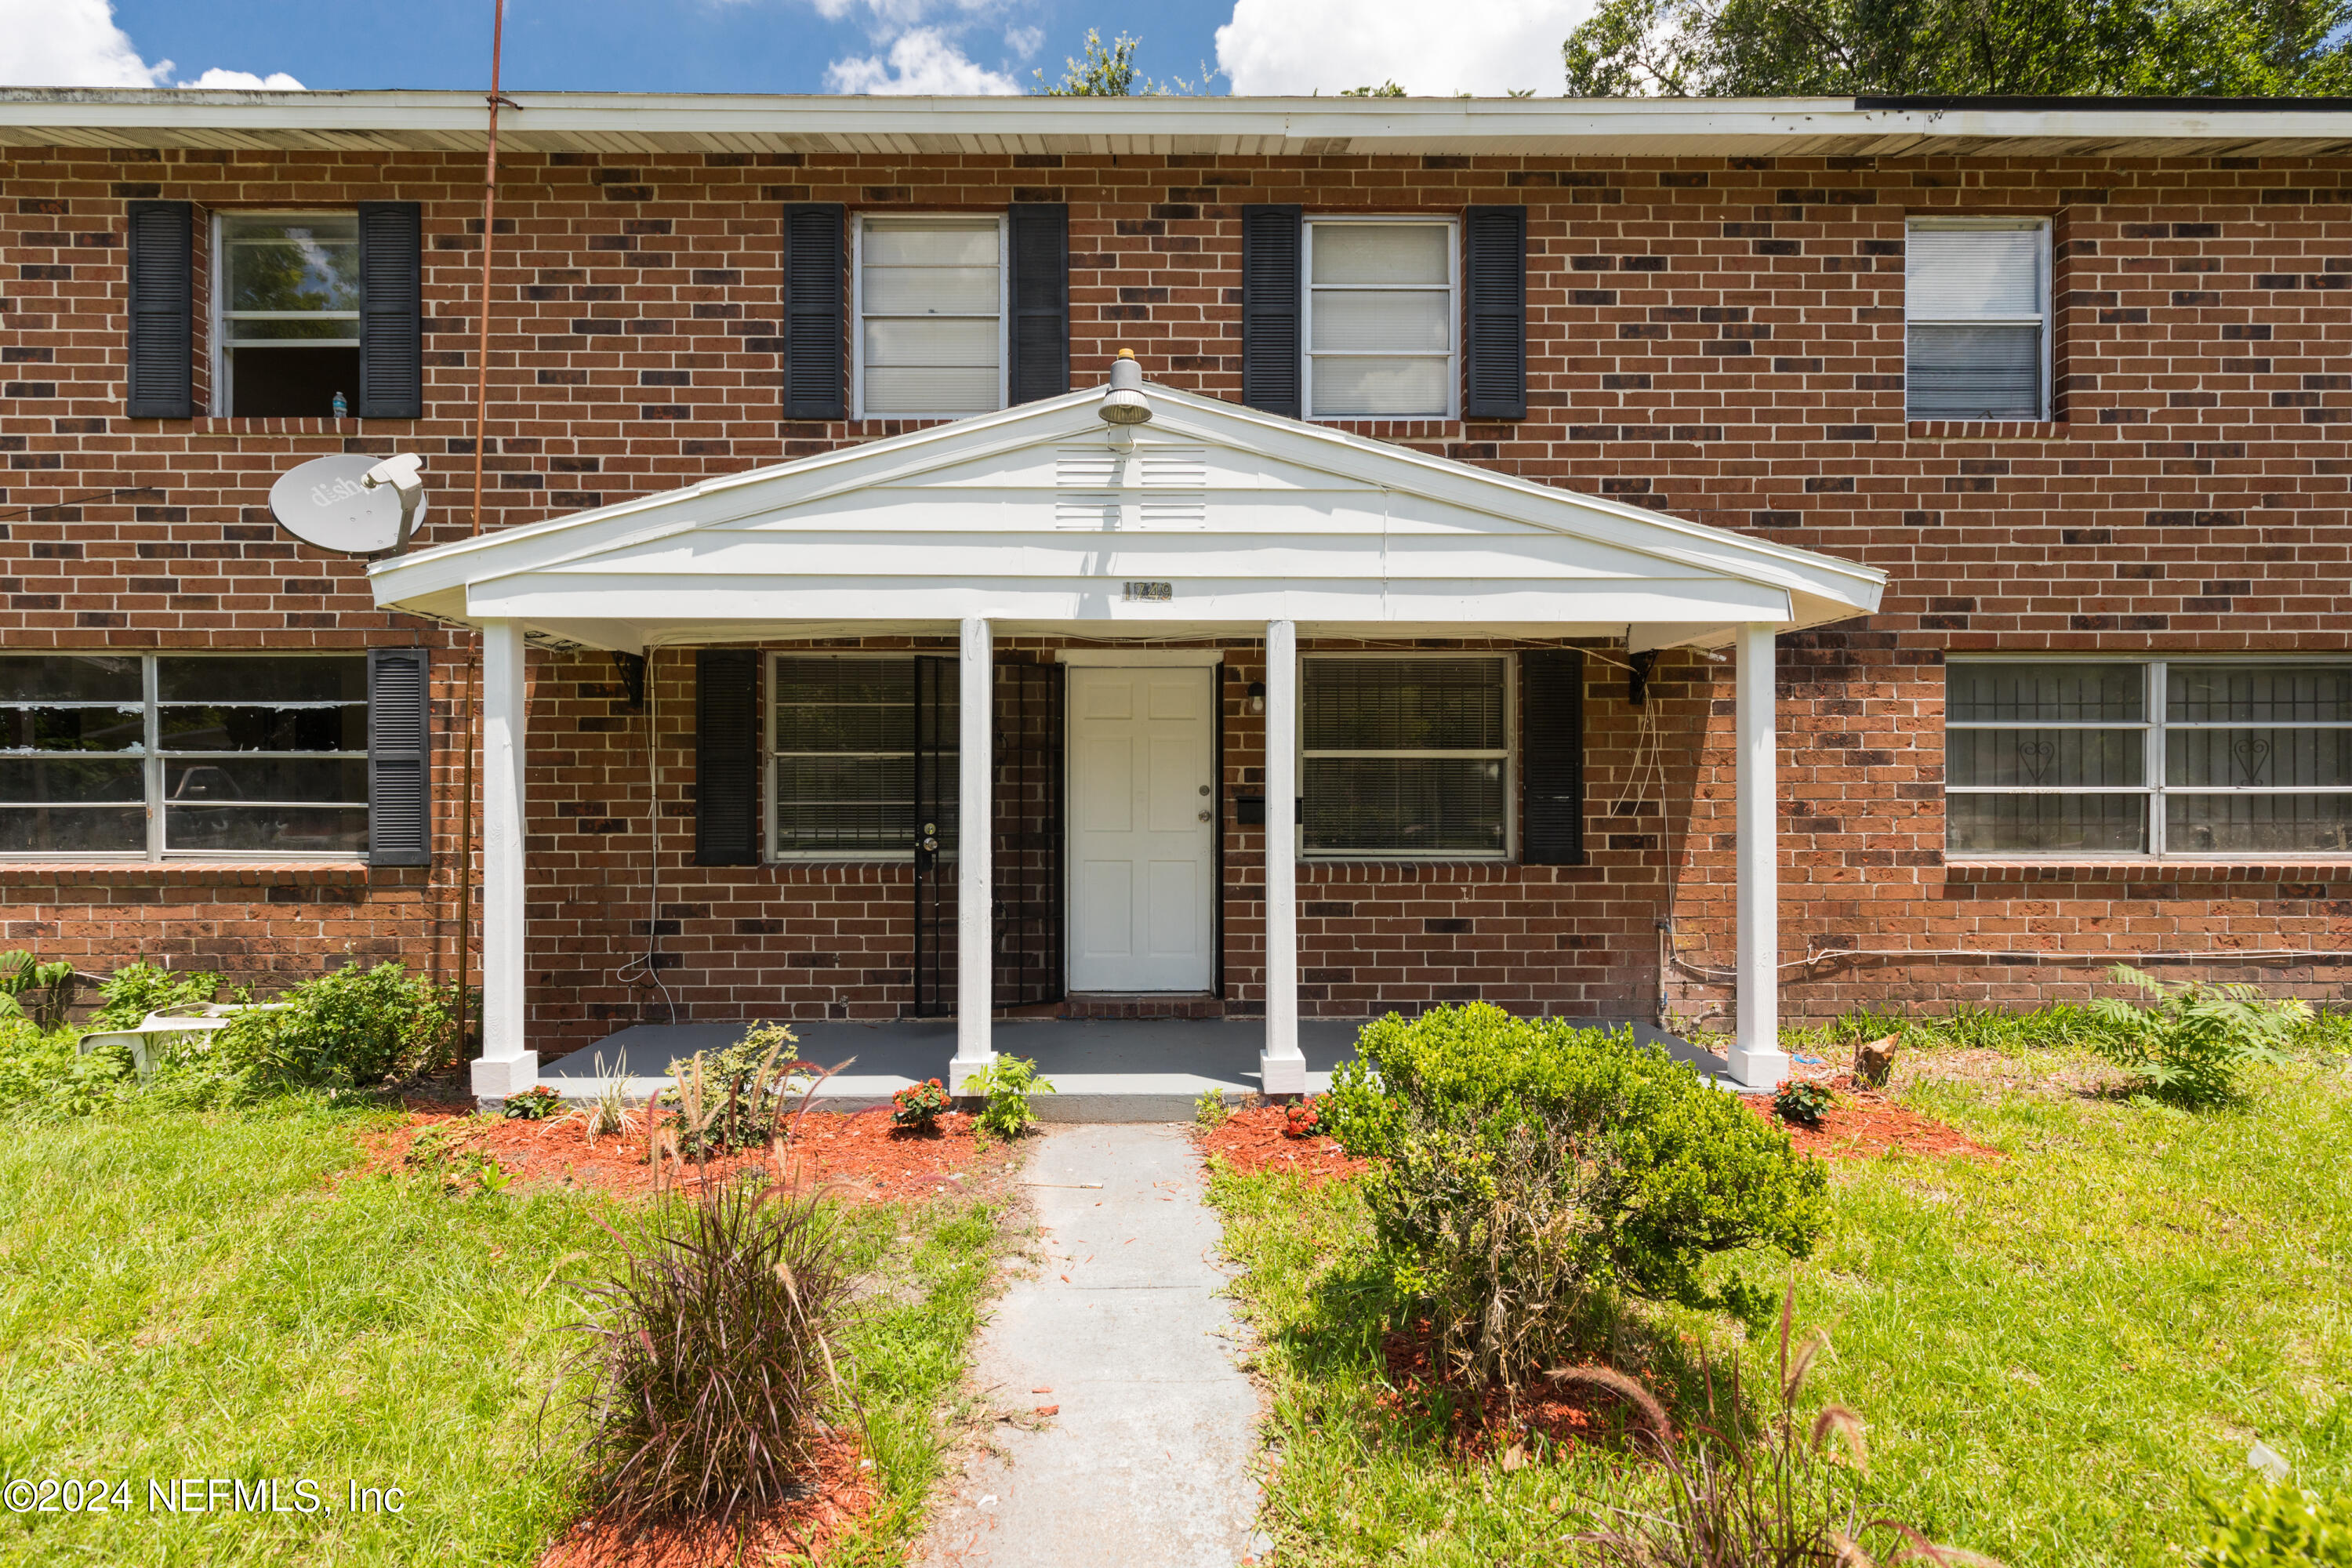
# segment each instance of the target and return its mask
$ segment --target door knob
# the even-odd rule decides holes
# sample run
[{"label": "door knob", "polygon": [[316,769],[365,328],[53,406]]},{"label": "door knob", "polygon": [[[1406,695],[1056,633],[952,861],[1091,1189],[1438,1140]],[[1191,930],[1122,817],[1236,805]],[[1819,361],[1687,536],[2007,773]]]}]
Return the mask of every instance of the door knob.
[{"label": "door knob", "polygon": [[1205,809],[1199,812],[1197,816],[1197,820],[1202,823],[1209,823],[1212,819],[1212,813]]},{"label": "door knob", "polygon": [[935,837],[925,837],[919,842],[919,848],[927,852],[936,852],[940,847],[939,840]]}]

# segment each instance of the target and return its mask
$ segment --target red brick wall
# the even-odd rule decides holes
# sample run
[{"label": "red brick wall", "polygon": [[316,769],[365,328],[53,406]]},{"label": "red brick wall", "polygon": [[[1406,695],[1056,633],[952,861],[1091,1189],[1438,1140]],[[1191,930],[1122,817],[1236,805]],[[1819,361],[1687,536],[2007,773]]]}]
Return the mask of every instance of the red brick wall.
[{"label": "red brick wall", "polygon": [[[2097,959],[2156,950],[2352,948],[2352,866],[2011,871],[1946,865],[1941,850],[1941,658],[1983,648],[2197,652],[2352,647],[2352,535],[2346,511],[2352,163],[2300,159],[1600,159],[513,155],[504,164],[492,332],[488,526],[530,521],[894,431],[895,423],[784,424],[777,372],[778,204],[812,198],[881,209],[1071,203],[1074,378],[1088,384],[1127,345],[1155,379],[1222,397],[1238,396],[1238,202],[1297,201],[1312,211],[1403,211],[1523,201],[1530,207],[1530,418],[1360,426],[1370,435],[1885,567],[1892,576],[1882,615],[1783,641],[1783,920],[1790,959],[1818,948],[2059,952],[2081,965],[1868,958],[1795,976],[1786,1005],[1798,1016],[1883,1000],[2014,1000],[2082,991]],[[26,151],[0,162],[0,640],[11,647],[344,647],[425,639],[444,650],[441,712],[463,713],[456,644],[372,606],[361,567],[289,541],[266,516],[268,480],[301,455],[420,449],[432,467],[435,541],[464,531],[469,475],[479,163],[436,154]],[[1300,879],[1307,1005],[1333,1016],[1476,992],[1534,1009],[1648,1012],[1659,918],[1700,971],[1730,963],[1728,665],[1670,654],[1652,684],[1653,753],[1598,649],[1590,699],[1591,867],[1307,867]],[[219,207],[414,199],[425,206],[428,418],[409,422],[123,419],[123,203],[160,195]],[[93,964],[159,950],[252,973],[295,973],[353,950],[446,964],[453,938],[456,754],[445,749],[441,864],[250,887],[262,872],[0,867],[0,922]],[[894,1009],[908,950],[900,867],[690,870],[687,664],[672,653],[663,664],[664,977],[687,1012],[856,1016]],[[534,660],[534,1012],[553,1038],[580,1039],[661,999],[612,972],[644,939],[643,718],[618,710],[601,657]],[[1901,395],[1903,220],[1939,212],[2046,215],[2056,220],[2058,419],[2031,426],[1908,426]],[[1228,843],[1228,972],[1234,1005],[1256,1005],[1255,845],[1237,831]],[[2245,970],[2314,994],[2340,994],[2352,967]],[[1680,971],[1667,989],[1685,1016],[1719,1007],[1728,989]],[[1229,713],[1229,775],[1257,766],[1244,717]]]}]

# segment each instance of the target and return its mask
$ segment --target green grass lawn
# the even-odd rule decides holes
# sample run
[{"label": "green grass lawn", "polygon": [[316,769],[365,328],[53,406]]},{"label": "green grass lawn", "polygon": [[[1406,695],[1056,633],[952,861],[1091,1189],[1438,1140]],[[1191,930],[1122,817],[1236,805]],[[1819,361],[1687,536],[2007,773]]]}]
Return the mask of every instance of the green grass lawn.
[{"label": "green grass lawn", "polygon": [[[1874,1466],[1860,1492],[1865,1516],[1888,1513],[2021,1568],[2173,1563],[2199,1521],[2195,1483],[2244,1478],[2246,1447],[2259,1436],[2322,1490],[2352,1488],[2352,1087],[2341,1065],[2257,1068],[2242,1105],[2195,1116],[2079,1092],[2083,1063],[2057,1053],[1930,1057],[1903,1092],[1906,1100],[2005,1152],[1999,1162],[1888,1159],[1836,1165],[1832,1228],[1799,1281],[1799,1321],[1829,1328],[1834,1348],[1807,1394],[1852,1405],[1868,1424]],[[1212,1185],[1276,1394],[1272,1432],[1283,1456],[1269,1515],[1282,1563],[1476,1564],[1547,1562],[1608,1502],[1637,1500],[1655,1486],[1648,1466],[1612,1448],[1588,1448],[1512,1474],[1453,1459],[1430,1422],[1400,1421],[1381,1400],[1378,1291],[1359,1287],[1370,1228],[1352,1186],[1304,1190],[1294,1178],[1223,1173]],[[1655,1313],[1660,1328],[1729,1344],[1738,1331],[1681,1313]]]},{"label": "green grass lawn", "polygon": [[[127,1511],[0,1513],[0,1563],[530,1564],[581,1506],[560,1414],[541,1419],[542,1398],[563,1367],[582,1308],[565,1284],[610,1256],[610,1200],[572,1192],[448,1197],[420,1179],[352,1174],[362,1132],[389,1124],[384,1112],[292,1106],[235,1113],[112,1111],[81,1120],[0,1122],[0,1464],[8,1478],[130,1481]],[[842,1348],[868,1416],[882,1504],[847,1561],[898,1561],[939,1465],[942,1404],[953,1398],[997,1247],[996,1217],[984,1205],[944,1203],[926,1209],[855,1208],[845,1215],[853,1258],[883,1283]],[[278,1503],[293,1510],[299,1478],[317,1483],[318,1512],[174,1512],[150,1505],[149,1481],[205,1495],[206,1479],[280,1479]],[[352,1484],[403,1489],[402,1512],[352,1512]]]}]

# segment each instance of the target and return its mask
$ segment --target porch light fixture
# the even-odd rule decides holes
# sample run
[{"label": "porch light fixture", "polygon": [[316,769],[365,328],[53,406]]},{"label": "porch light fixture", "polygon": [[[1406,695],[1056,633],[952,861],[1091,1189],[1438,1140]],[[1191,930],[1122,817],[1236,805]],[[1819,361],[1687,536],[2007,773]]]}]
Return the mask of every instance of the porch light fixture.
[{"label": "porch light fixture", "polygon": [[1141,389],[1142,378],[1132,351],[1121,349],[1111,368],[1108,390],[1098,407],[1099,418],[1115,426],[1132,426],[1148,423],[1153,416],[1153,412]]},{"label": "porch light fixture", "polygon": [[1251,681],[1247,687],[1245,698],[1245,710],[1251,715],[1262,715],[1265,710],[1266,687],[1264,681]]}]

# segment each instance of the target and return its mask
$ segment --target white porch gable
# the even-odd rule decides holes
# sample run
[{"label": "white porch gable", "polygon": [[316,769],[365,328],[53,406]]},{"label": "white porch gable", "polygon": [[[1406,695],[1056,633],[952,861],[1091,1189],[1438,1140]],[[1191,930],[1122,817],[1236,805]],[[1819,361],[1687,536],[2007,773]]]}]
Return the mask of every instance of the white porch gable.
[{"label": "white porch gable", "polygon": [[[1773,648],[1775,635],[1874,612],[1885,575],[1868,568],[1188,394],[1150,387],[1148,425],[1107,427],[1100,387],[375,563],[370,571],[379,605],[479,627],[483,635],[483,1058],[474,1065],[477,1093],[498,1100],[536,1080],[525,1004],[525,642],[533,636],[630,654],[689,643],[954,628],[961,651],[961,821],[990,820],[992,647],[998,635],[1045,631],[1096,638],[1245,636],[1265,641],[1267,733],[1296,733],[1297,637],[1415,635],[1622,639],[1627,648],[1733,645],[1738,650],[1738,1033],[1732,1074],[1750,1086],[1777,1079],[1777,837],[1774,819]],[[1264,816],[1265,1025],[1260,1083],[1267,1093],[1298,1092],[1307,1081],[1297,1038],[1297,953],[1293,814],[1276,808]],[[957,1089],[992,1058],[991,836],[980,833],[959,846]],[[1265,761],[1267,799],[1295,795],[1292,748],[1272,746]]]},{"label": "white porch gable", "polygon": [[[942,626],[978,615],[1009,633],[1080,624],[1093,635],[1183,636],[1286,618],[1324,636],[1362,632],[1627,637],[1630,647],[1727,645],[1742,624],[1797,629],[1874,611],[1884,574],[1831,558],[1184,393],[1150,388],[1155,418],[1124,443],[1096,417],[1097,388],[378,563],[372,571],[378,604],[457,622],[514,621],[532,631],[616,651],[841,621],[870,630]],[[1129,597],[1129,583],[1166,584],[1167,599]]]}]

